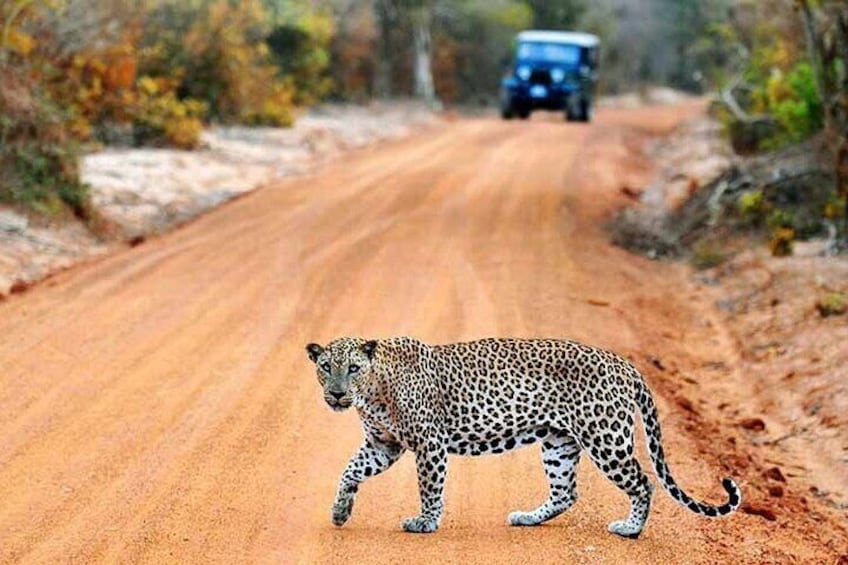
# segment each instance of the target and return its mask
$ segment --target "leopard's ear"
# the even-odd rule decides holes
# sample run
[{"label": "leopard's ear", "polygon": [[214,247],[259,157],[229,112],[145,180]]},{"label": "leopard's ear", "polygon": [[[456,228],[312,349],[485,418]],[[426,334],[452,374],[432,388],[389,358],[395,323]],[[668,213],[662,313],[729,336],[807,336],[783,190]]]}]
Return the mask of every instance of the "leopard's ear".
[{"label": "leopard's ear", "polygon": [[306,350],[311,361],[316,362],[318,358],[324,351],[323,347],[315,343],[311,343],[306,346]]},{"label": "leopard's ear", "polygon": [[369,340],[362,345],[361,350],[366,354],[369,359],[373,359],[378,343],[376,340]]}]

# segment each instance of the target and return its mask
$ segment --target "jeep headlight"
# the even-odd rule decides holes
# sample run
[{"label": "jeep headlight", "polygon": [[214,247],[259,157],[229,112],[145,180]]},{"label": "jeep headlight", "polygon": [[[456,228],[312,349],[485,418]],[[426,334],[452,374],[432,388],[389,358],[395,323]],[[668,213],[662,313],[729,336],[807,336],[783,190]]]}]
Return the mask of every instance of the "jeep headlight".
[{"label": "jeep headlight", "polygon": [[520,79],[524,80],[528,80],[531,76],[532,72],[529,66],[523,65],[516,68],[516,74]]},{"label": "jeep headlight", "polygon": [[550,71],[550,75],[552,82],[559,83],[563,81],[565,77],[565,71],[559,68],[555,68]]}]

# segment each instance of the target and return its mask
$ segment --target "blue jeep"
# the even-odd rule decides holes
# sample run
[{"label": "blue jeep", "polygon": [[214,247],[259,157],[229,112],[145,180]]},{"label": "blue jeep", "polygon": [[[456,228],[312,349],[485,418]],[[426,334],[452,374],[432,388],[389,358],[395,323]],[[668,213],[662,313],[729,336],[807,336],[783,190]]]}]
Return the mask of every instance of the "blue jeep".
[{"label": "blue jeep", "polygon": [[591,34],[575,32],[537,31],[525,31],[518,34],[516,38],[514,61],[507,76],[501,81],[500,98],[500,108],[503,119],[510,119],[515,116],[525,120],[536,109],[565,111],[567,121],[590,122],[592,117],[593,96],[597,79],[597,70],[599,38]]}]

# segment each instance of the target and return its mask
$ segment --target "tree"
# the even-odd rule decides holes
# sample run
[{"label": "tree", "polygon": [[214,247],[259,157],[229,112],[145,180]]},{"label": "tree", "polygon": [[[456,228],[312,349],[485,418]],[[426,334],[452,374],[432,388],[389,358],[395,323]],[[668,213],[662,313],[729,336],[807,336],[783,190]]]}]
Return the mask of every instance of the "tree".
[{"label": "tree", "polygon": [[413,34],[413,71],[415,96],[422,99],[432,105],[436,100],[434,83],[432,71],[432,23],[435,0],[406,0]]},{"label": "tree", "polygon": [[281,76],[290,82],[294,88],[295,102],[299,104],[310,104],[322,99],[329,91],[332,85],[327,73],[330,61],[329,46],[334,33],[334,21],[328,9],[319,7],[305,0],[262,0],[270,25],[270,30],[265,40]]},{"label": "tree", "polygon": [[816,78],[816,83],[824,108],[826,130],[832,147],[835,164],[837,191],[845,201],[843,228],[843,237],[848,239],[848,8],[842,0],[827,0],[813,4],[808,0],[796,0],[796,5],[803,19],[809,55]]},{"label": "tree", "polygon": [[526,0],[525,3],[532,9],[533,15],[532,26],[537,29],[568,30],[576,27],[588,4],[587,0],[561,0],[557,1],[543,0]]},{"label": "tree", "polygon": [[513,41],[517,32],[532,27],[533,11],[527,4],[519,0],[464,0],[460,2],[443,2],[437,7],[434,25],[434,51],[433,72],[439,98],[449,102],[459,101],[486,104],[496,101],[499,81],[505,71],[504,63],[512,54]]},{"label": "tree", "polygon": [[374,94],[379,98],[388,98],[392,96],[393,92],[392,78],[395,58],[391,39],[392,31],[397,25],[398,15],[396,7],[391,0],[375,0],[373,7],[377,30],[377,42],[374,83]]}]

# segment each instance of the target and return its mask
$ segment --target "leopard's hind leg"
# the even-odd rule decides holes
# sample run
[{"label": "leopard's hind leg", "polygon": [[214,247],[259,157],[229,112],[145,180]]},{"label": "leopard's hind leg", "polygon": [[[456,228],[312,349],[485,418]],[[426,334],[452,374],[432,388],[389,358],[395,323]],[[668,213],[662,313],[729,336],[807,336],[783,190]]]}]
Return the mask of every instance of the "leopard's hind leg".
[{"label": "leopard's hind leg", "polygon": [[626,519],[611,522],[608,527],[609,532],[625,537],[635,539],[639,537],[647,521],[650,510],[653,487],[642,470],[637,460],[633,458],[622,465],[617,469],[605,473],[609,479],[627,494],[630,500],[631,506],[629,514]]},{"label": "leopard's hind leg", "polygon": [[631,505],[628,518],[610,523],[607,529],[612,533],[632,539],[638,538],[644,527],[649,514],[653,487],[634,455],[632,419],[629,419],[629,425],[622,426],[617,423],[610,429],[605,429],[604,421],[597,421],[598,428],[595,437],[604,439],[587,442],[586,449],[593,462],[613,483],[628,495]]},{"label": "leopard's hind leg", "polygon": [[572,437],[564,432],[554,432],[542,443],[542,456],[544,468],[549,484],[549,497],[543,504],[534,510],[525,512],[517,511],[510,513],[508,518],[510,525],[521,526],[528,526],[541,524],[561,514],[570,508],[577,499],[576,484],[576,466],[579,461],[580,453],[580,447]]}]

